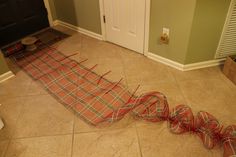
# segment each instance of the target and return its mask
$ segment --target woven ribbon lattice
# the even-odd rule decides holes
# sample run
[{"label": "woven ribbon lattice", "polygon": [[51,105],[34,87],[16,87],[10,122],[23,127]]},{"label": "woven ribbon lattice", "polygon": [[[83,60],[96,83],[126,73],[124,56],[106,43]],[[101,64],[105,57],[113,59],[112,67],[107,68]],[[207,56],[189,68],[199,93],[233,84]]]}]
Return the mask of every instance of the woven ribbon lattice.
[{"label": "woven ribbon lattice", "polygon": [[229,126],[224,129],[214,116],[206,112],[201,111],[195,116],[194,116],[190,107],[181,104],[170,111],[167,99],[162,93],[156,92],[151,92],[138,96],[129,92],[126,87],[119,82],[112,82],[104,78],[104,75],[99,75],[92,71],[96,66],[89,68],[82,65],[82,62],[75,61],[64,55],[54,48],[45,46],[40,48],[40,50],[34,53],[23,53],[12,56],[12,58],[19,67],[20,67],[35,80],[41,83],[49,93],[68,108],[72,109],[79,117],[88,123],[94,125],[98,125],[102,123],[113,123],[123,118],[128,112],[138,118],[153,122],[167,121],[171,132],[178,134],[189,132],[194,132],[200,137],[205,147],[211,149],[217,144],[223,144],[224,152],[224,157],[236,156],[236,125]]}]

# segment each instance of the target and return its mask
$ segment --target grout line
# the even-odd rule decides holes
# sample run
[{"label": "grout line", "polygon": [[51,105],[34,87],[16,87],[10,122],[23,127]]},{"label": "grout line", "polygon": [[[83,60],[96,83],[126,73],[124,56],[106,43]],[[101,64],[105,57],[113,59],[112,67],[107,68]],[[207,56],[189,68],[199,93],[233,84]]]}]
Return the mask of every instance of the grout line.
[{"label": "grout line", "polygon": [[[226,77],[223,73],[220,76],[220,78],[228,88],[232,91],[232,86],[229,84],[232,83],[232,85],[234,85],[234,83],[231,80],[229,80],[229,78]],[[228,82],[229,81],[229,83]],[[228,80],[227,80],[228,79]],[[235,86],[236,86],[236,85]]]},{"label": "grout line", "polygon": [[[125,127],[111,128],[98,128],[97,130],[91,131],[77,132],[73,133],[76,134],[86,134],[93,133],[106,132],[119,131],[119,130],[128,129],[135,128],[132,126],[127,126],[129,127]],[[117,123],[116,121],[115,123]]]},{"label": "grout line", "polygon": [[[25,104],[25,99],[27,98],[22,98],[24,102],[21,104],[20,103],[21,107],[20,111],[17,117],[15,122],[15,126],[17,126],[18,123],[20,118],[24,113],[25,112],[24,109],[26,102]],[[11,134],[10,136],[10,140],[14,139],[14,135],[16,131],[15,129]]]},{"label": "grout line", "polygon": [[10,140],[20,140],[27,139],[40,138],[48,137],[52,137],[63,136],[70,135],[73,133],[64,133],[66,134],[61,134],[49,135],[35,136],[27,137],[23,137],[13,138]]},{"label": "grout line", "polygon": [[135,122],[135,124],[136,136],[138,141],[138,145],[139,149],[140,157],[143,157],[141,146],[140,139],[138,131],[136,124]]},{"label": "grout line", "polygon": [[10,144],[12,140],[9,140],[7,146],[7,147],[4,153],[3,152],[3,157],[5,157],[6,156],[10,146]]},{"label": "grout line", "polygon": [[[127,79],[127,75],[125,69],[125,65],[122,55],[120,54],[121,61],[122,63],[122,70],[125,78],[126,88],[127,86],[130,91]],[[124,53],[125,52],[121,52],[122,50],[123,51],[121,47],[118,47],[120,51],[120,52],[120,53]]]},{"label": "grout line", "polygon": [[[42,94],[38,94],[26,95],[20,95],[16,96],[7,94],[6,95],[2,94],[4,95],[0,95],[0,97],[7,97],[12,99],[17,98],[25,98],[33,96],[38,96],[49,95],[51,94],[45,93],[47,94],[40,93]],[[43,90],[44,90],[44,89],[43,88]]]},{"label": "grout line", "polygon": [[185,103],[184,101],[185,105],[188,105],[188,102],[186,97],[181,87],[180,86],[179,82],[173,73],[173,72],[168,70],[171,74],[175,81],[180,91],[182,96],[183,96]]},{"label": "grout line", "polygon": [[[15,139],[13,137],[16,131],[15,129],[10,136],[6,151],[5,152],[3,156],[3,157],[6,156],[7,153],[11,142],[13,142],[11,141]],[[24,109],[25,103],[22,103],[21,105],[21,109],[18,116],[17,115],[17,119],[15,123],[15,126],[17,126],[17,122],[18,123],[20,118],[24,112]],[[25,97],[24,99],[26,99]]]},{"label": "grout line", "polygon": [[72,138],[71,151],[71,157],[73,157],[73,152],[74,148],[73,150],[74,146],[74,143],[75,139],[74,141],[75,133],[74,134],[75,126],[75,120],[76,116],[74,114],[73,118],[74,116],[73,121],[73,129]]}]

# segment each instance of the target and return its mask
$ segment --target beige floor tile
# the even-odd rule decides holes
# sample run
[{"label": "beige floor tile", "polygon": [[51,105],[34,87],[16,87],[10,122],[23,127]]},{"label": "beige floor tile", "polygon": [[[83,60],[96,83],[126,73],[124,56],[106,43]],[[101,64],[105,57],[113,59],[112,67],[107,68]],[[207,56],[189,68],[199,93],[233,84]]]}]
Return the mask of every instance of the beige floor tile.
[{"label": "beige floor tile", "polygon": [[37,136],[55,135],[62,134],[67,134],[72,133],[73,129],[73,113],[68,110],[61,104],[57,102],[56,101],[52,96],[48,95],[39,95],[37,96],[30,96],[30,97],[26,99],[22,115],[20,117],[17,123],[14,135],[14,138],[30,137]]},{"label": "beige floor tile", "polygon": [[85,59],[89,59],[87,61],[83,63],[83,65],[89,68],[95,65],[95,64],[99,64],[98,65],[95,70],[96,71],[98,69],[102,69],[106,72],[110,70],[113,72],[119,71],[119,69],[123,69],[123,63],[120,57],[119,56],[113,57],[103,57],[100,52],[90,52],[82,51],[81,55],[79,56],[74,56],[75,60],[80,61]]},{"label": "beige floor tile", "polygon": [[101,65],[105,68],[109,68],[110,70],[120,68],[124,68],[123,65],[123,63],[121,59],[120,60],[120,56],[119,58],[101,58],[97,64]]},{"label": "beige floor tile", "polygon": [[135,122],[134,118],[130,115],[126,115],[123,119],[113,124],[103,124],[100,126],[92,126],[84,122],[84,121],[77,117],[75,119],[75,125],[74,132],[76,133],[93,132],[109,130],[121,129],[126,128],[131,128],[135,126]]},{"label": "beige floor tile", "polygon": [[133,59],[144,58],[144,55],[142,54],[140,54],[131,50],[121,47],[120,46],[119,53],[122,58],[122,60],[126,61],[127,60]]},{"label": "beige floor tile", "polygon": [[6,156],[7,157],[55,157],[70,157],[71,155],[72,139],[72,135],[67,135],[65,136],[46,137],[34,138],[20,139],[12,140],[7,151]]},{"label": "beige floor tile", "polygon": [[31,82],[31,78],[26,74],[22,71],[18,71],[13,78],[10,79],[2,83],[0,83],[0,95],[17,96],[23,96],[27,95],[27,91],[28,87],[29,86]]},{"label": "beige floor tile", "polygon": [[136,127],[140,127],[149,126],[150,127],[158,125],[164,123],[164,121],[156,122],[152,122],[140,119],[136,119],[135,123]]},{"label": "beige floor tile", "polygon": [[83,38],[82,45],[82,54],[87,55],[87,58],[113,58],[120,57],[119,49],[121,48],[113,44],[106,42],[95,39],[88,37],[84,36]]},{"label": "beige floor tile", "polygon": [[234,93],[236,97],[236,95],[236,84],[235,84],[230,80],[222,73],[221,77],[232,91],[232,93]]},{"label": "beige floor tile", "polygon": [[123,80],[122,83],[126,86],[127,86],[126,81],[125,73],[124,72],[123,67],[109,67],[108,65],[100,64],[102,65],[98,65],[98,67],[94,70],[97,74],[102,75],[110,71],[111,72],[103,77],[113,82],[117,82],[121,79]]},{"label": "beige floor tile", "polygon": [[168,82],[172,82],[175,81],[175,80],[173,76],[169,71],[167,67],[162,65],[158,63],[152,63],[154,62],[146,58],[142,58],[140,59],[132,59],[124,61],[124,68],[128,85],[135,85],[139,84],[144,85],[148,85],[156,83]]},{"label": "beige floor tile", "polygon": [[23,106],[24,102],[24,98],[20,97],[15,97],[4,96],[0,96],[0,105],[1,103],[0,110],[0,116],[2,119],[4,123],[4,128],[0,130],[0,141],[3,140],[10,139],[12,136],[15,130],[17,121],[19,117],[22,113]]},{"label": "beige floor tile", "polygon": [[58,43],[53,46],[55,48],[66,55],[70,55],[76,53],[80,54],[81,53],[82,43],[82,38],[81,34],[76,34],[72,36],[65,39]]},{"label": "beige floor tile", "polygon": [[28,96],[33,95],[42,95],[49,94],[47,92],[40,83],[33,81],[32,80],[27,90],[27,94]]},{"label": "beige floor tile", "polygon": [[78,157],[76,156],[85,157],[129,157],[140,157],[140,154],[138,144],[138,140],[137,138],[135,129],[131,128],[133,129],[126,129],[113,131],[99,132],[92,133],[76,134],[74,138],[73,151],[73,157]]},{"label": "beige floor tile", "polygon": [[5,154],[8,146],[9,140],[5,140],[7,141],[0,141],[0,157],[4,157]]},{"label": "beige floor tile", "polygon": [[79,33],[66,27],[64,27],[59,25],[55,25],[57,26],[53,26],[53,28],[64,33],[72,36],[73,35],[75,35]]},{"label": "beige floor tile", "polygon": [[159,123],[159,124],[147,126],[138,127],[138,133],[141,147],[142,155],[144,157],[171,157],[175,156],[184,157],[198,157],[202,156],[207,157],[222,157],[222,149],[218,148],[216,148],[212,150],[207,150],[203,145],[200,140],[196,135],[186,134],[181,135],[177,135],[170,133],[167,127],[167,123]]},{"label": "beige floor tile", "polygon": [[236,111],[236,93],[231,93],[227,99],[227,103],[226,101],[228,107],[232,109],[231,111]]},{"label": "beige floor tile", "polygon": [[104,58],[116,58],[121,57],[120,54],[120,47],[114,44],[107,42],[100,42],[100,47],[97,48],[101,48],[97,50],[99,50],[99,57]]},{"label": "beige floor tile", "polygon": [[[112,81],[116,82],[118,81],[122,78],[123,79],[122,83],[125,85],[127,84],[125,74],[123,67],[123,62],[120,60],[122,59],[112,58],[89,58],[88,60],[82,63],[82,65],[88,68],[91,68],[97,64],[97,66],[92,70],[95,72],[100,75],[102,75],[110,71],[111,72],[103,77]],[[79,62],[84,60],[86,58],[84,57],[78,56],[71,57],[71,58]]]},{"label": "beige floor tile", "polygon": [[101,44],[104,42],[97,39],[84,35],[82,35],[83,39],[82,43],[83,47],[84,48],[88,48],[95,49],[95,50],[100,48],[100,44]]},{"label": "beige floor tile", "polygon": [[95,65],[95,63],[98,63],[99,59],[103,59],[101,60],[108,59],[120,59],[120,56],[117,50],[116,52],[116,49],[110,49],[109,51],[109,48],[101,48],[103,46],[101,44],[100,46],[102,46],[97,48],[95,47],[96,48],[88,47],[90,48],[85,48],[83,47],[81,51],[81,57],[86,58],[90,60],[93,60]]},{"label": "beige floor tile", "polygon": [[[189,106],[191,106],[194,112],[202,111],[206,111],[210,113],[220,120],[220,121],[224,122],[224,120],[220,118],[222,117],[228,117],[232,116],[232,109],[232,108],[236,109],[231,105],[227,105],[227,103],[230,99],[235,100],[236,98],[234,98],[233,94],[225,83],[225,82],[220,79],[210,79],[208,80],[204,80],[184,81],[180,82],[180,87],[184,94]],[[229,121],[234,120],[234,119],[235,118],[231,117]]]},{"label": "beige floor tile", "polygon": [[[97,64],[97,66],[92,70],[95,72],[100,75],[102,75],[110,71],[111,71],[110,73],[104,76],[104,78],[109,79],[111,81],[118,82],[122,77],[124,81],[121,82],[124,83],[126,86],[126,79],[122,64],[120,61],[107,59],[97,59],[93,58],[95,59],[90,59],[82,63],[82,65],[88,68],[91,68]],[[80,62],[81,61],[83,61],[83,59],[84,58],[75,56],[70,58]]]}]

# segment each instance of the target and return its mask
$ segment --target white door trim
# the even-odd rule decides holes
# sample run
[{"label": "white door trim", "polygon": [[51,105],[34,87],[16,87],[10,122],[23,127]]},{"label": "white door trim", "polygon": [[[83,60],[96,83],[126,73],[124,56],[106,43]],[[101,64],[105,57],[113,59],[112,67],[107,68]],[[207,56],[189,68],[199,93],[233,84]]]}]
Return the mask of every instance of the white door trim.
[{"label": "white door trim", "polygon": [[145,14],[145,32],[144,47],[144,56],[148,56],[149,50],[149,35],[150,31],[149,33],[150,25],[150,18],[151,4],[151,0],[146,0],[146,6],[145,4],[146,9]]},{"label": "white door trim", "polygon": [[[143,53],[146,57],[148,55],[149,49],[148,51],[149,43],[149,29],[150,23],[149,25],[150,21],[150,14],[151,0],[145,0],[145,23],[144,38],[145,38],[144,41],[144,48]],[[106,26],[103,20],[104,20],[103,17],[105,15],[104,6],[104,0],[99,0],[100,12],[100,19],[101,23],[102,35],[104,41],[107,41],[106,36]]]},{"label": "white door trim", "polygon": [[52,14],[49,2],[49,0],[44,0],[44,3],[48,13],[48,18],[50,26],[53,26],[53,21]]},{"label": "white door trim", "polygon": [[99,0],[100,12],[100,18],[101,26],[102,34],[102,38],[105,42],[106,40],[106,26],[104,22],[104,18],[103,20],[105,14],[104,9],[104,0]]}]

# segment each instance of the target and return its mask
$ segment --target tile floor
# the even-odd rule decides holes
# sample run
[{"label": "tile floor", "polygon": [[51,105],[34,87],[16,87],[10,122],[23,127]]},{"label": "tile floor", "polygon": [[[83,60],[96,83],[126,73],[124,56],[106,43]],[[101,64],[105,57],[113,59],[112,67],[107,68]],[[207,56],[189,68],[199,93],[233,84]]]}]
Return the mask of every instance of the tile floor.
[{"label": "tile floor", "polygon": [[[0,157],[109,157],[171,157],[175,156],[188,157],[222,157],[223,150],[218,147],[212,150],[206,150],[197,136],[189,134],[179,135],[173,135],[168,130],[166,122],[154,124],[142,121],[136,121],[131,117],[127,115],[123,120],[110,126],[98,128],[93,127],[86,124],[75,116],[62,105],[49,95],[35,82],[23,72],[16,67],[9,63],[10,68],[16,73],[16,77],[0,84],[0,115],[4,120],[6,125],[4,129],[0,131]],[[123,77],[124,79],[123,83],[127,85],[131,90],[141,83],[139,93],[154,90],[163,92],[168,98],[171,107],[180,104],[186,104],[190,105],[195,113],[200,110],[204,110],[209,112],[216,116],[223,124],[236,124],[236,86],[231,83],[222,73],[220,67],[215,67],[186,72],[182,72],[151,60],[141,55],[121,47],[105,42],[96,40],[81,34],[74,32],[62,27],[55,27],[58,29],[73,36],[54,45],[65,54],[79,53],[79,55],[73,57],[76,61],[86,58],[90,59],[84,63],[88,67],[98,63],[99,65],[95,71],[102,74],[110,70],[113,72],[106,77],[115,81]]]}]

